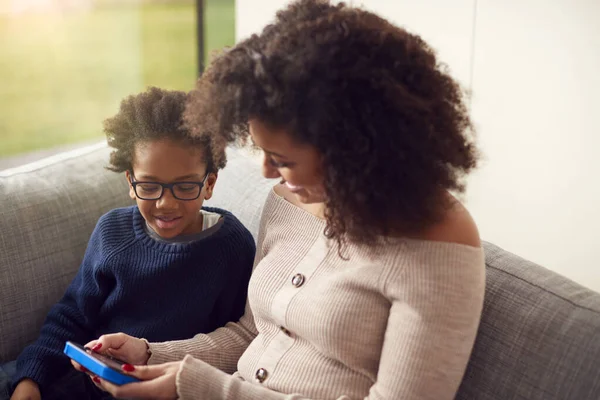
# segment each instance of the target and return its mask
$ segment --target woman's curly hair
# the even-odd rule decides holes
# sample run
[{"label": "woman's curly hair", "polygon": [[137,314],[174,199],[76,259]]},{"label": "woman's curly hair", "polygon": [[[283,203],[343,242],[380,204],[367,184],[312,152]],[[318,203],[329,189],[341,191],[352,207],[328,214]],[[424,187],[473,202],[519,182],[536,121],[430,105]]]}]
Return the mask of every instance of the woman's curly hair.
[{"label": "woman's curly hair", "polygon": [[373,13],[341,3],[334,6],[326,0],[299,0],[277,13],[276,20],[262,31],[219,55],[199,81],[186,110],[185,119],[193,135],[212,135],[216,149],[234,141],[244,141],[248,134],[248,120],[253,119],[287,132],[300,142],[315,146],[322,156],[326,195],[326,235],[339,241],[372,244],[379,236],[397,232],[406,234],[422,231],[440,219],[444,210],[441,193],[448,190],[461,194],[465,190],[464,177],[476,166],[478,155],[473,139],[473,129],[461,87],[450,76],[446,67],[437,60],[434,50],[418,36],[394,25]]},{"label": "woman's curly hair", "polygon": [[[119,111],[116,115],[104,121],[104,129],[107,139],[108,145],[114,149],[110,156],[108,169],[117,172],[132,171],[134,159],[135,145],[139,143],[164,139],[170,139],[200,149],[203,153],[204,159],[207,164],[207,170],[214,172],[225,166],[225,158],[213,151],[210,138],[203,136],[192,136],[183,123],[183,115],[189,95],[181,91],[173,91],[150,87],[144,92],[129,96],[122,100]],[[215,155],[220,159],[219,163],[215,163],[213,157]]]}]

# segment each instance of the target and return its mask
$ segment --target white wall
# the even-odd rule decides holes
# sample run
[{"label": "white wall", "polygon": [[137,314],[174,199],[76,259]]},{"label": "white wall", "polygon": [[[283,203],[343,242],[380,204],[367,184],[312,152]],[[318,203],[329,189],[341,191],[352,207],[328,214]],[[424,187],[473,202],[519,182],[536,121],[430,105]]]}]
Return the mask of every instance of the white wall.
[{"label": "white wall", "polygon": [[[419,34],[440,51],[440,56],[452,69],[454,75],[464,84],[468,84],[471,68],[471,57],[474,5],[476,0],[454,0],[450,1],[442,0],[367,0],[353,3],[360,5],[389,19],[395,23]],[[264,25],[272,21],[277,10],[288,4],[289,0],[236,0],[236,39],[241,40],[261,30]],[[435,3],[436,7],[432,9],[431,4]]]},{"label": "white wall", "polygon": [[600,179],[600,96],[600,3],[596,0],[546,0],[506,1],[478,0],[476,27],[473,85],[473,116],[479,127],[481,144],[488,162],[474,178],[471,185],[469,206],[480,225],[483,237],[590,287],[600,291],[600,244],[597,229],[600,224],[600,192],[597,184]]},{"label": "white wall", "polygon": [[242,40],[254,33],[258,33],[266,24],[274,20],[275,12],[290,2],[285,0],[235,0],[236,41]]},{"label": "white wall", "polygon": [[[600,269],[596,266],[600,253],[596,227],[600,225],[600,190],[596,182],[600,181],[600,157],[596,157],[600,144],[600,15],[600,0],[452,0],[363,0],[359,4],[420,35],[438,50],[440,58],[449,65],[454,76],[473,92],[472,115],[478,129],[480,144],[485,156],[484,164],[471,180],[467,198],[469,207],[477,221],[483,238],[573,279],[596,290],[600,290]],[[287,0],[236,0],[237,38],[243,39],[272,20],[276,10],[286,4]]]}]

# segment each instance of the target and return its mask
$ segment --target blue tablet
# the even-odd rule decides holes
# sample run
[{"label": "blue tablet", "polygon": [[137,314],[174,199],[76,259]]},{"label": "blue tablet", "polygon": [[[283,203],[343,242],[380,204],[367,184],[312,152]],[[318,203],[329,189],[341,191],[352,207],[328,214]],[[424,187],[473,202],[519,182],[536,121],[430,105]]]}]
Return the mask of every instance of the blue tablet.
[{"label": "blue tablet", "polygon": [[117,385],[122,385],[127,383],[138,382],[137,378],[122,373],[121,367],[124,363],[120,360],[97,353],[85,348],[78,344],[67,341],[63,352],[69,357],[87,369],[94,374],[104,379]]}]

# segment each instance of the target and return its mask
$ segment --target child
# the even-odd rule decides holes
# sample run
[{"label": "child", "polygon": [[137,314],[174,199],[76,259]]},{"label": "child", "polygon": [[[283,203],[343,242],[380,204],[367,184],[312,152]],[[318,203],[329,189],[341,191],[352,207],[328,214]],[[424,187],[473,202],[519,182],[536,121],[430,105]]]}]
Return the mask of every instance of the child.
[{"label": "child", "polygon": [[105,333],[120,331],[152,341],[163,341],[189,338],[200,332],[210,332],[230,321],[236,321],[243,313],[256,246],[249,231],[229,212],[215,208],[202,207],[203,201],[211,198],[217,178],[217,170],[225,165],[213,165],[210,143],[192,138],[180,122],[187,96],[182,92],[151,88],[145,92],[126,98],[121,104],[119,113],[105,122],[105,130],[109,145],[114,149],[110,158],[110,170],[124,172],[129,185],[129,195],[138,205],[113,210],[100,218],[90,240],[80,269],[64,296],[50,311],[37,341],[25,349],[18,358],[13,383],[16,387],[12,398],[43,398],[102,398],[101,394],[86,375],[73,370],[69,361],[62,351],[67,340],[83,344]]}]

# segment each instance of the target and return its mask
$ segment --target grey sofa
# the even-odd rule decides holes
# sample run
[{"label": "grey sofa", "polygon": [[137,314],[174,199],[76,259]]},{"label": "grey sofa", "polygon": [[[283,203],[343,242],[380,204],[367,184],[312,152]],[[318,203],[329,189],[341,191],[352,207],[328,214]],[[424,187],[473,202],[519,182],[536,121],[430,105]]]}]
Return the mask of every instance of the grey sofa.
[{"label": "grey sofa", "polygon": [[[600,399],[600,295],[550,271],[486,242],[487,289],[483,315],[475,347],[457,398],[462,399],[516,399],[563,400]],[[0,363],[15,359],[23,347],[35,339],[49,307],[60,298],[79,266],[89,237],[98,218],[110,209],[131,204],[124,176],[104,170],[109,151],[104,145],[100,145],[16,172],[0,174]],[[272,183],[262,178],[256,160],[240,150],[229,150],[229,165],[220,174],[214,198],[209,203],[231,210],[256,235],[263,202]]]}]

